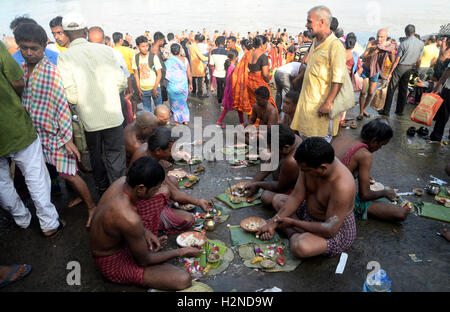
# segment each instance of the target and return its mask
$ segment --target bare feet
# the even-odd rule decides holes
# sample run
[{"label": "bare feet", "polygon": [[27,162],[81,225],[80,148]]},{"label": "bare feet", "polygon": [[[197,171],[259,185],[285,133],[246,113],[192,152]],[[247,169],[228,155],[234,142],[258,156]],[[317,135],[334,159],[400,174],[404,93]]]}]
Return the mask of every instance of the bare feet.
[{"label": "bare feet", "polygon": [[68,207],[71,208],[83,202],[83,200],[79,197],[76,198],[76,199],[70,202],[69,201]]},{"label": "bare feet", "polygon": [[443,237],[448,241],[450,241],[450,232],[446,227],[445,229],[441,229],[440,231],[440,235]]}]

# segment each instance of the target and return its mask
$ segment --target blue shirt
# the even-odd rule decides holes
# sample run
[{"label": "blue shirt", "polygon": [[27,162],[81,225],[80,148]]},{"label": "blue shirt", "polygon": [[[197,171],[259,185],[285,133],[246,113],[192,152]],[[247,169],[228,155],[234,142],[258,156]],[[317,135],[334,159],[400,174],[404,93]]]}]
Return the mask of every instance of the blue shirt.
[{"label": "blue shirt", "polygon": [[[55,65],[57,65],[57,58],[59,54],[59,53],[56,52],[49,49],[45,49],[45,54],[50,61]],[[22,55],[20,50],[13,54],[12,56],[17,63],[21,66],[25,61],[25,60]]]}]

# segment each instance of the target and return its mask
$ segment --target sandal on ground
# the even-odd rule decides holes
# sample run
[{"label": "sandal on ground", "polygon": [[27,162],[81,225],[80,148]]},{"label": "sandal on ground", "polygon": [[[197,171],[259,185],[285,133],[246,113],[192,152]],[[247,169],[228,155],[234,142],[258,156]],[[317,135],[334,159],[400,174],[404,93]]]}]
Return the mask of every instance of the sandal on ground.
[{"label": "sandal on ground", "polygon": [[409,136],[414,136],[416,132],[416,128],[414,127],[410,127],[409,129],[408,127],[407,134]]},{"label": "sandal on ground", "polygon": [[351,121],[350,124],[350,128],[352,129],[356,129],[358,126],[356,122],[355,121]]},{"label": "sandal on ground", "polygon": [[[16,264],[12,265],[15,267],[13,271],[5,278],[5,280],[0,283],[0,288],[4,287],[12,283],[20,280],[29,274],[32,268],[32,266],[27,264],[21,264],[23,265]],[[13,275],[19,270],[21,266],[26,266],[26,270],[21,274],[14,279],[12,280],[10,280]]]},{"label": "sandal on ground", "polygon": [[54,238],[58,236],[65,227],[66,226],[66,222],[61,219],[58,219],[59,223],[59,225],[55,232],[49,235],[46,235],[44,231],[44,236],[47,238]]},{"label": "sandal on ground", "polygon": [[341,121],[340,124],[341,127],[346,128],[350,125],[349,124],[348,121]]},{"label": "sandal on ground", "polygon": [[363,120],[363,115],[359,115],[355,118],[359,121]]},{"label": "sandal on ground", "polygon": [[363,116],[369,118],[371,117],[370,114],[369,115],[366,111],[365,113],[364,111]]}]

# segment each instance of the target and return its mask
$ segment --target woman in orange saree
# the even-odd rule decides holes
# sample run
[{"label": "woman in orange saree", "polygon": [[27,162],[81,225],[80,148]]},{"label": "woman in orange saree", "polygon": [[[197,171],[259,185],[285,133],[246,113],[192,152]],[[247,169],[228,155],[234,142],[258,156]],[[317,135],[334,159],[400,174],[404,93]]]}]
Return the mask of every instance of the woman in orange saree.
[{"label": "woman in orange saree", "polygon": [[233,109],[237,111],[239,116],[239,121],[242,125],[244,123],[243,114],[247,114],[247,119],[251,114],[253,104],[250,104],[248,96],[248,64],[251,59],[252,52],[253,48],[251,41],[245,39],[241,41],[241,46],[243,49],[244,54],[242,58],[235,68],[233,72],[232,80],[233,82]]}]

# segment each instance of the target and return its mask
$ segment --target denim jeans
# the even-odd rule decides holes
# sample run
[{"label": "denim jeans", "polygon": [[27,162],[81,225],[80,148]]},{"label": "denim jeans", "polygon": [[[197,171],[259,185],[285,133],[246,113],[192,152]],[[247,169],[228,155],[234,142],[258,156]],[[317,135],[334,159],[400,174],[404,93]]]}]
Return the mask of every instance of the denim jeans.
[{"label": "denim jeans", "polygon": [[[152,94],[152,90],[146,91],[142,91],[143,94],[142,99],[144,110],[147,111],[153,112],[155,107],[162,104],[162,96],[160,87],[159,86],[157,90],[158,92],[158,98],[154,99],[153,100]],[[153,101],[153,106],[152,104]]]}]

